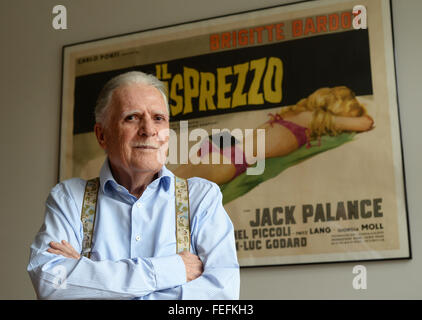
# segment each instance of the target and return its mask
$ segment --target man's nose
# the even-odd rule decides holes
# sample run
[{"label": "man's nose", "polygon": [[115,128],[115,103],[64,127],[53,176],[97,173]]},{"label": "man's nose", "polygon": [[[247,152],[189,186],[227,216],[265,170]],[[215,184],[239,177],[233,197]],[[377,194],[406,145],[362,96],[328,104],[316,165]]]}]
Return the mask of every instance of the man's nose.
[{"label": "man's nose", "polygon": [[152,136],[156,134],[156,129],[154,125],[154,123],[152,119],[148,117],[144,117],[140,123],[140,128],[139,126],[138,134],[142,136]]}]

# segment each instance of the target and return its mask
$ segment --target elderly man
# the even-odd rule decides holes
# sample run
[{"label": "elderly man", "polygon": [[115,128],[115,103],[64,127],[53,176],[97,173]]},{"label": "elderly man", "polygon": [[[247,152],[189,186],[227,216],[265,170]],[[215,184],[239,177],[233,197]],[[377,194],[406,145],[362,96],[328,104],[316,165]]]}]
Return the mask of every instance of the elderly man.
[{"label": "elderly man", "polygon": [[[42,299],[239,299],[239,267],[237,261],[232,223],[222,205],[222,195],[217,185],[201,178],[191,178],[187,180],[186,194],[183,198],[188,207],[186,222],[188,227],[183,230],[183,221],[176,220],[178,204],[175,194],[181,187],[175,182],[176,178],[163,164],[168,148],[169,114],[164,85],[153,76],[138,72],[131,72],[114,77],[105,85],[97,101],[95,132],[98,142],[108,156],[101,169],[98,181],[98,189],[90,199],[87,195],[88,185],[85,180],[75,178],[61,182],[53,188],[47,200],[45,220],[30,249],[30,259],[28,270],[38,297]],[[91,207],[91,212],[86,207],[89,199]]]}]

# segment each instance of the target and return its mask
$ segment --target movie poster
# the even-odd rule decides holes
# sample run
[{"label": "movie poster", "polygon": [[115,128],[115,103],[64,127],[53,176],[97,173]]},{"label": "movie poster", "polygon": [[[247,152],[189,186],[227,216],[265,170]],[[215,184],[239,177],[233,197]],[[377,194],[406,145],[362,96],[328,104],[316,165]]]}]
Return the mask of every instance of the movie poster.
[{"label": "movie poster", "polygon": [[[380,0],[350,1],[327,0],[306,2],[151,30],[64,47],[60,180],[76,176],[88,179],[97,176],[105,157],[93,133],[95,100],[107,80],[123,72],[137,70],[154,74],[167,85],[171,119],[170,128],[170,147],[166,166],[180,177],[200,176],[216,183],[221,187],[224,206],[234,225],[238,258],[241,266],[253,266],[410,258],[402,153],[397,101],[389,1]],[[357,29],[353,21],[359,14],[360,20]],[[360,11],[353,13],[355,5],[363,6]]]}]

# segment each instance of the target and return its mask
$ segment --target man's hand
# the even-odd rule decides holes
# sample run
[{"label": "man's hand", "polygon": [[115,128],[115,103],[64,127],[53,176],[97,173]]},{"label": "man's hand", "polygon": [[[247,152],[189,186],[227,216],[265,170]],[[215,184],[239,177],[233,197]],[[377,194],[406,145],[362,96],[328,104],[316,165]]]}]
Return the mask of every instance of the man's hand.
[{"label": "man's hand", "polygon": [[178,254],[182,257],[182,258],[185,265],[187,281],[191,281],[197,278],[202,275],[203,271],[203,265],[199,257],[187,251],[184,251]]},{"label": "man's hand", "polygon": [[80,259],[80,255],[67,241],[63,240],[62,239],[62,243],[54,242],[53,241],[49,243],[50,247],[47,251],[51,253],[61,255],[67,257],[67,258]]}]

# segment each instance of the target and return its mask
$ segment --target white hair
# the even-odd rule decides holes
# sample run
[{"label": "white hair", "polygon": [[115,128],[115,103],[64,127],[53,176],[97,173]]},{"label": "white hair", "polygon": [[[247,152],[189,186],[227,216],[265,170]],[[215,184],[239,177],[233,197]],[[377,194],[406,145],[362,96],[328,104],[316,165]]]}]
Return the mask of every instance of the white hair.
[{"label": "white hair", "polygon": [[153,75],[144,73],[139,71],[132,71],[125,73],[121,74],[111,79],[105,84],[100,93],[97,99],[95,110],[95,119],[97,123],[105,124],[106,115],[111,101],[110,102],[114,90],[120,87],[131,84],[143,84],[152,86],[159,90],[163,97],[168,110],[169,109],[167,95],[167,89],[163,82],[162,82]]}]

